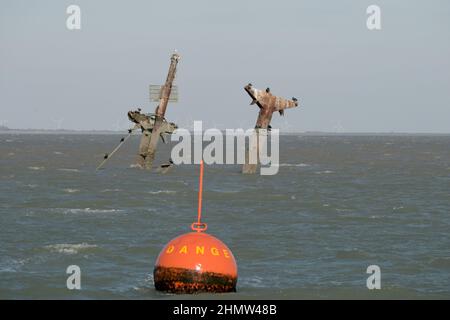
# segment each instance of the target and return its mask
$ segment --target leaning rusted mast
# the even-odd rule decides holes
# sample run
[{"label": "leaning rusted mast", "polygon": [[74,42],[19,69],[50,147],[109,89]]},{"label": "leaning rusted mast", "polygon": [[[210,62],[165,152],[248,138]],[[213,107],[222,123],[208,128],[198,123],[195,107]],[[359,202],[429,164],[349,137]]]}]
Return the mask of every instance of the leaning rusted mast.
[{"label": "leaning rusted mast", "polygon": [[171,64],[168,73],[166,81],[164,85],[161,90],[161,95],[160,102],[156,110],[155,114],[163,119],[164,117],[169,99],[172,88],[173,82],[175,78],[177,64],[180,58],[180,56],[176,53],[174,53],[171,58]]},{"label": "leaning rusted mast", "polygon": [[142,137],[139,149],[139,153],[137,159],[138,165],[142,167],[142,168],[151,169],[155,156],[156,150],[164,119],[176,72],[176,68],[180,57],[177,53],[174,53],[171,58],[171,62],[166,81],[161,90],[159,105],[157,107],[155,111],[155,122],[152,129],[151,136],[145,135]]},{"label": "leaning rusted mast", "polygon": [[[260,109],[255,128],[255,135],[249,138],[254,142],[250,143],[250,147],[246,149],[245,163],[242,169],[242,173],[247,174],[255,174],[259,161],[258,150],[259,134],[266,134],[270,129],[270,123],[274,112],[278,111],[280,115],[284,115],[284,109],[291,108],[298,106],[298,102],[295,97],[290,100],[275,96],[270,93],[270,89],[268,87],[265,91],[253,88],[251,84],[249,84],[243,88],[253,100],[251,105],[256,104]],[[257,163],[250,163],[249,158],[249,153],[252,152],[256,155]],[[253,146],[253,149],[249,149]]]}]

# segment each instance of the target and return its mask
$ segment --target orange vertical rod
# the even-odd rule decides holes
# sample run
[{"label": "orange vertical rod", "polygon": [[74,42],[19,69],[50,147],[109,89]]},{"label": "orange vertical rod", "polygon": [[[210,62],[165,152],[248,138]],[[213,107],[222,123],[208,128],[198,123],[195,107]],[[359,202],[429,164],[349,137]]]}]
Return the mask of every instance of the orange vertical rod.
[{"label": "orange vertical rod", "polygon": [[203,182],[203,175],[204,165],[203,160],[201,160],[200,165],[200,174],[199,183],[198,202],[198,223],[200,224],[201,219],[202,203]]}]

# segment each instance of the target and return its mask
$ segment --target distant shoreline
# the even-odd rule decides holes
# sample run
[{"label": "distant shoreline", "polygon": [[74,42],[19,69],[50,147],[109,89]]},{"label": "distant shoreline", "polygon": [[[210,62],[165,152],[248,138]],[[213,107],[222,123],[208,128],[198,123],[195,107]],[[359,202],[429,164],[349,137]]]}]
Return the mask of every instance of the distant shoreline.
[{"label": "distant shoreline", "polygon": [[[411,132],[332,132],[310,131],[303,132],[299,131],[284,131],[280,128],[280,135],[291,135],[314,136],[450,136],[450,133],[433,133],[419,132],[415,133]],[[63,129],[59,130],[53,129],[10,129],[0,128],[0,135],[17,134],[38,134],[42,135],[46,134],[51,135],[59,134],[72,135],[81,135],[85,134],[92,135],[117,135],[127,133],[127,130],[119,131],[97,130],[69,130]],[[139,132],[134,133],[139,135]]]}]

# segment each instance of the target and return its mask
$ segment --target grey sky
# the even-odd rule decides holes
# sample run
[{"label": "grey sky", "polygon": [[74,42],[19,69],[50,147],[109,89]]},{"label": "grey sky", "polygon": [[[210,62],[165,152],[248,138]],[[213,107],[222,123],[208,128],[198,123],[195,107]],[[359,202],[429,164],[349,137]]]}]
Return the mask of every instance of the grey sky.
[{"label": "grey sky", "polygon": [[[269,85],[274,94],[298,98],[303,107],[287,111],[285,118],[275,115],[271,126],[296,131],[397,132],[450,132],[450,2],[446,0],[420,1],[393,0],[299,1],[84,1],[43,1],[1,0],[0,5],[0,123],[13,128],[55,128],[59,125],[68,129],[124,129],[130,127],[125,113],[132,107],[142,106],[146,112],[153,112],[156,104],[148,102],[148,84],[162,83],[165,79],[171,53],[176,48],[183,59],[179,63],[177,79],[181,102],[169,105],[167,118],[183,126],[192,125],[192,120],[205,120],[205,125],[222,128],[253,127],[257,114],[257,107],[249,105],[250,100],[242,87],[249,82],[262,89]],[[80,5],[82,14],[82,29],[77,31],[66,30],[66,7],[71,4]],[[371,3],[381,6],[382,31],[369,31],[366,27],[366,9]]]}]

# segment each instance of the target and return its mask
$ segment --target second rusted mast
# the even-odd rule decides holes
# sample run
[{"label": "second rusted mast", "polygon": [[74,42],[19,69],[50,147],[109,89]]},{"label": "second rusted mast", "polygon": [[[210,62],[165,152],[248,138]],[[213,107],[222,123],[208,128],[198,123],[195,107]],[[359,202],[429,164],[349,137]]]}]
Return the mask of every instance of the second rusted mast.
[{"label": "second rusted mast", "polygon": [[[256,159],[259,159],[258,152],[258,140],[260,134],[266,134],[271,128],[270,123],[274,112],[278,111],[280,115],[284,115],[284,110],[290,108],[297,107],[298,103],[297,99],[293,97],[291,100],[272,95],[269,88],[265,90],[261,90],[253,88],[252,84],[247,84],[244,89],[252,99],[251,105],[255,104],[260,108],[255,128],[255,134],[250,138],[253,143],[250,143],[250,147],[246,151],[245,163],[243,166],[242,173],[247,174],[255,174],[259,160],[257,163],[250,163],[249,158],[249,152],[256,152]],[[249,149],[253,147],[253,149]]]}]

